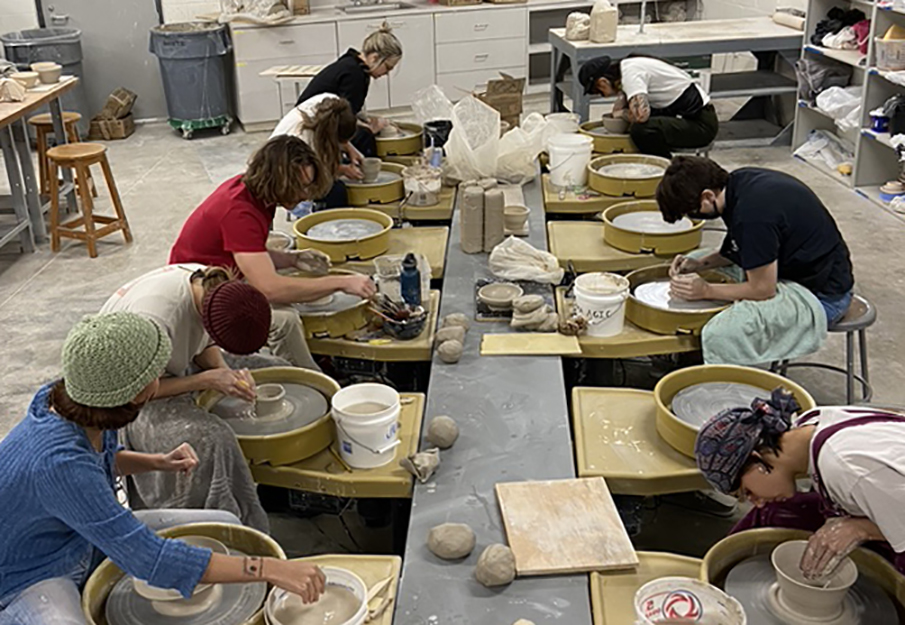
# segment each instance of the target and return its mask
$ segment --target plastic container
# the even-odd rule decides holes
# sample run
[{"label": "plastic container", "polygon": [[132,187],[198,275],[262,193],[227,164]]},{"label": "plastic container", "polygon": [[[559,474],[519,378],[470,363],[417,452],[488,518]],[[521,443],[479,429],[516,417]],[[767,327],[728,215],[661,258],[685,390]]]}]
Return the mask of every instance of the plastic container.
[{"label": "plastic container", "polygon": [[[62,76],[74,75],[80,78],[79,83],[61,98],[63,110],[81,113],[82,118],[78,124],[80,131],[86,132],[93,113],[88,105],[82,66],[81,30],[72,28],[39,28],[5,33],[0,36],[6,59],[16,64],[19,70],[28,71],[32,63],[41,62],[55,62],[62,66]],[[47,112],[47,108],[41,108],[40,112]]]},{"label": "plastic container", "polygon": [[617,335],[623,331],[625,314],[625,303],[629,293],[630,285],[628,279],[616,274],[600,272],[593,272],[578,276],[573,284],[575,297],[574,312],[588,320],[588,336],[605,337]]},{"label": "plastic container", "polygon": [[568,187],[585,186],[588,179],[587,168],[591,158],[593,149],[593,138],[579,134],[562,134],[553,135],[548,141],[549,165],[551,183],[558,187]]},{"label": "plastic container", "polygon": [[230,67],[229,58],[232,48],[226,25],[198,23],[174,23],[153,27],[150,32],[149,51],[158,57],[171,126],[182,130],[185,137],[190,138],[192,131],[198,128],[221,126],[228,130],[231,120]]},{"label": "plastic container", "polygon": [[[340,625],[362,625],[366,620],[368,614],[367,595],[367,587],[362,579],[357,575],[349,570],[335,567],[322,567],[328,590],[330,586],[341,588],[351,592],[360,603],[359,608],[353,616]],[[281,611],[302,608],[303,604],[300,597],[280,588],[275,587],[271,591],[265,604],[264,613],[267,625],[294,625],[299,622],[308,622],[304,617],[300,621],[295,618],[291,620],[281,618]]]},{"label": "plastic container", "polygon": [[886,40],[882,38],[875,38],[876,62],[877,69],[895,71],[905,70],[905,39],[892,39]]},{"label": "plastic container", "polygon": [[697,625],[746,625],[747,621],[744,610],[738,601],[711,584],[686,577],[663,577],[646,583],[636,592],[634,601],[636,625],[659,625],[693,623]]},{"label": "plastic container", "polygon": [[336,425],[338,442],[342,458],[350,467],[365,469],[381,467],[392,462],[395,456],[395,448],[399,445],[398,434],[398,420],[400,409],[399,394],[389,386],[372,383],[351,385],[336,393],[331,399],[332,415]]}]

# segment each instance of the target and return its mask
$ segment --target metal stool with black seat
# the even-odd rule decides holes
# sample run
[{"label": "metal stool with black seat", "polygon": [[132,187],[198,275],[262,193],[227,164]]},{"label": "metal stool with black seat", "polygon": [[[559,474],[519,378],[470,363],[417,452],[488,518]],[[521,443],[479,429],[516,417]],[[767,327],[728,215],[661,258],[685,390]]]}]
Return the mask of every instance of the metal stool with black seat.
[{"label": "metal stool with black seat", "polygon": [[697,148],[676,148],[672,149],[673,156],[680,155],[691,155],[709,158],[709,155],[714,146],[715,141],[705,146]]},{"label": "metal stool with black seat", "polygon": [[[789,368],[815,367],[845,374],[847,379],[846,394],[847,404],[853,404],[855,393],[855,380],[861,384],[861,403],[871,402],[873,391],[869,381],[866,329],[876,321],[877,315],[876,308],[862,296],[854,295],[851,303],[843,318],[829,327],[827,331],[837,333],[842,332],[846,333],[846,369],[823,363],[813,363],[809,362],[791,363],[787,360],[773,363],[770,369],[784,375]],[[855,372],[855,336],[856,332],[858,336],[858,349],[860,360],[860,374]]]}]

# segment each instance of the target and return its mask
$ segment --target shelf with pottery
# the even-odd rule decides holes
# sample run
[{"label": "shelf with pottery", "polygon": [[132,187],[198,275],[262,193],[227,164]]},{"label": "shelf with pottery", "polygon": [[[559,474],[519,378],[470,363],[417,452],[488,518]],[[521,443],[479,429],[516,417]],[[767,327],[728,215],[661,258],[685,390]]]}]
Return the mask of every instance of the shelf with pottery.
[{"label": "shelf with pottery", "polygon": [[425,329],[420,336],[410,340],[400,340],[385,336],[375,339],[358,341],[347,338],[308,338],[308,345],[312,354],[365,360],[379,362],[427,362],[431,360],[434,337],[436,332],[441,291],[431,290],[430,315]]},{"label": "shelf with pottery", "polygon": [[432,206],[414,206],[407,203],[400,212],[400,201],[383,204],[371,204],[366,207],[384,213],[395,219],[403,219],[418,222],[434,221],[439,222],[451,222],[453,213],[456,191],[454,187],[442,187],[439,196],[439,202]]},{"label": "shelf with pottery", "polygon": [[[625,319],[623,331],[619,334],[609,337],[595,337],[584,335],[579,337],[579,343],[582,349],[582,358],[616,359],[698,351],[701,347],[700,337],[692,334],[676,335],[664,335],[644,330]],[[566,298],[567,289],[559,286],[556,290],[556,307],[561,317],[567,318],[571,313],[573,300]]]},{"label": "shelf with pottery", "polygon": [[672,256],[658,256],[654,254],[639,253],[635,254],[623,251],[609,245],[604,239],[604,224],[596,220],[591,221],[551,221],[547,223],[548,249],[556,257],[563,268],[567,268],[570,262],[578,273],[597,271],[612,272],[624,272],[670,262]]},{"label": "shelf with pottery", "polygon": [[352,469],[339,460],[335,440],[328,448],[305,460],[292,464],[275,467],[268,464],[252,464],[250,468],[256,483],[271,486],[341,497],[396,498],[411,498],[415,478],[398,464],[399,460],[416,452],[424,414],[425,396],[419,393],[401,393],[400,398],[399,431],[400,444],[396,448],[396,454],[392,462],[374,469]]},{"label": "shelf with pottery", "polygon": [[369,603],[369,607],[377,613],[373,617],[369,616],[365,622],[375,625],[392,625],[395,611],[395,599],[401,575],[402,561],[399,556],[367,555],[319,555],[295,559],[291,561],[303,562],[322,567],[333,567],[347,570],[358,575],[368,589],[375,589],[379,586],[383,586]]},{"label": "shelf with pottery", "polygon": [[[445,271],[449,233],[449,228],[445,226],[433,226],[431,227],[394,228],[389,233],[389,248],[382,256],[403,256],[410,252],[425,255],[431,267],[431,279],[441,279]],[[373,276],[376,270],[373,259],[348,261],[334,266],[338,269],[349,270]],[[370,209],[379,209],[375,206]],[[408,217],[408,208],[405,213]]]}]

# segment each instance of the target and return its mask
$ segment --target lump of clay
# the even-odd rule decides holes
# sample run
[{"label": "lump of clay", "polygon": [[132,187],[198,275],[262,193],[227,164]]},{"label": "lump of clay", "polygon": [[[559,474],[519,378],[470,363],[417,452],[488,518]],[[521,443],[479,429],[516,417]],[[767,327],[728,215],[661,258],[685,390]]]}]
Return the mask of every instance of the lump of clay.
[{"label": "lump of clay", "polygon": [[545,301],[542,295],[531,294],[533,295],[524,295],[513,300],[512,304],[514,311],[522,313],[529,313],[534,311],[544,305]]},{"label": "lump of clay", "polygon": [[434,474],[440,463],[439,449],[435,448],[423,452],[415,453],[399,461],[399,465],[417,478],[421,483],[425,483]]},{"label": "lump of clay", "polygon": [[447,341],[457,341],[460,343],[464,343],[465,333],[466,335],[466,329],[461,326],[444,327],[437,331],[435,338],[435,343],[439,345]]},{"label": "lump of clay", "polygon": [[398,127],[391,123],[385,126],[380,132],[379,136],[382,138],[393,138],[397,137],[401,135],[401,131]]},{"label": "lump of clay", "polygon": [[454,560],[464,558],[470,554],[475,547],[476,539],[474,532],[467,524],[455,523],[445,523],[430,529],[427,542],[428,547],[433,554],[444,560]]},{"label": "lump of clay", "polygon": [[588,323],[587,319],[581,316],[572,316],[561,321],[560,321],[558,329],[561,334],[569,336],[579,336],[585,334],[588,328]]},{"label": "lump of clay", "polygon": [[587,13],[573,12],[568,15],[567,19],[565,36],[568,41],[573,41],[588,40],[590,31],[590,17]]},{"label": "lump of clay", "polygon": [[545,305],[531,312],[527,313],[514,312],[513,316],[510,324],[512,328],[522,330],[535,330],[546,321],[552,310],[549,305]]},{"label": "lump of clay", "polygon": [[479,180],[478,184],[486,191],[497,188],[498,184],[496,180],[492,178],[486,178]]},{"label": "lump of clay", "polygon": [[426,438],[431,444],[435,445],[441,449],[448,449],[455,443],[459,435],[459,429],[457,423],[451,418],[447,416],[438,416],[431,420],[428,429]]},{"label": "lump of clay", "polygon": [[487,587],[499,586],[509,584],[514,580],[516,572],[514,555],[507,546],[500,544],[492,544],[482,552],[475,569],[475,577],[482,584]]},{"label": "lump of clay", "polygon": [[463,350],[463,345],[461,342],[453,340],[448,340],[440,345],[437,350],[439,356],[442,362],[449,364],[457,363],[461,358]]},{"label": "lump of clay", "polygon": [[464,328],[467,333],[470,326],[470,322],[467,316],[462,313],[453,313],[446,316],[442,321],[441,328],[445,328],[458,326]]},{"label": "lump of clay", "polygon": [[554,312],[550,312],[547,317],[537,328],[537,332],[554,332],[558,330],[559,322],[559,318],[558,314]]}]

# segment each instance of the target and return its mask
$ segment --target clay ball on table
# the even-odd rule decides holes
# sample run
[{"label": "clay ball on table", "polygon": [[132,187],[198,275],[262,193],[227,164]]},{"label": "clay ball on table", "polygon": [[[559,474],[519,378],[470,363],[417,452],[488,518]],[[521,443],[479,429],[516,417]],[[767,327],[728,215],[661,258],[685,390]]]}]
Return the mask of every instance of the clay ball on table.
[{"label": "clay ball on table", "polygon": [[427,434],[427,440],[434,445],[442,449],[448,449],[455,443],[459,435],[459,430],[458,426],[454,420],[447,416],[438,416],[431,420]]},{"label": "clay ball on table", "polygon": [[430,530],[427,541],[428,547],[433,554],[444,560],[454,560],[464,558],[472,552],[476,543],[476,537],[469,525],[458,523],[445,523],[434,527]]},{"label": "clay ball on table", "polygon": [[512,303],[513,308],[516,312],[525,313],[529,313],[534,311],[544,305],[545,301],[541,295],[531,294],[533,295],[526,295],[516,298]]},{"label": "clay ball on table", "polygon": [[464,340],[466,332],[465,328],[458,326],[452,326],[450,327],[444,327],[437,331],[435,338],[436,344],[441,344],[447,341],[454,340],[464,344]]},{"label": "clay ball on table", "polygon": [[516,573],[514,556],[509,547],[501,544],[492,544],[482,552],[475,569],[475,578],[486,587],[505,585],[513,581]]},{"label": "clay ball on table", "polygon": [[453,340],[448,340],[440,345],[437,350],[441,361],[448,364],[453,364],[458,362],[462,355],[463,349],[463,345],[461,342]]},{"label": "clay ball on table", "polygon": [[446,328],[455,326],[459,326],[463,328],[467,331],[470,326],[470,322],[467,316],[462,313],[452,313],[445,317],[442,322],[441,328]]}]

